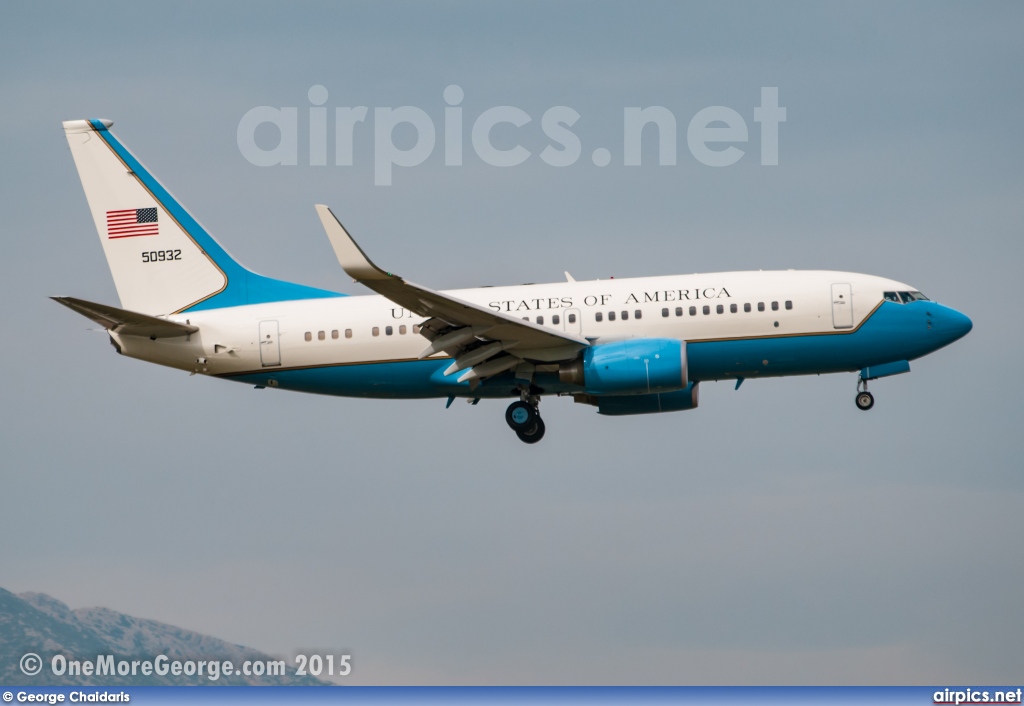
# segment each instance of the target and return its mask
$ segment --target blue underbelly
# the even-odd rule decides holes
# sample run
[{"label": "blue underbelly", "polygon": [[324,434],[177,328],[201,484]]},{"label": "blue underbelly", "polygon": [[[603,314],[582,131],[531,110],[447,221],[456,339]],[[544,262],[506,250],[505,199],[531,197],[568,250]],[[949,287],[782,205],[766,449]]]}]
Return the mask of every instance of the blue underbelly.
[{"label": "blue underbelly", "polygon": [[879,307],[857,330],[811,334],[689,343],[687,348],[690,376],[693,381],[740,377],[818,374],[859,370],[864,367],[900,360],[912,360],[933,351],[944,343],[930,339],[928,318],[922,307],[887,303]]}]

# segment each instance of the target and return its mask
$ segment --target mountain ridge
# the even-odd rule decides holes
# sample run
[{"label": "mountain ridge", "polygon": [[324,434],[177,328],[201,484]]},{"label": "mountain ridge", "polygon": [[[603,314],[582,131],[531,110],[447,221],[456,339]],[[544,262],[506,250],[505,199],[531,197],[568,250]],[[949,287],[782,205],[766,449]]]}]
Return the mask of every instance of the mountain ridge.
[{"label": "mountain ridge", "polygon": [[[238,685],[328,685],[323,681],[311,676],[296,676],[294,667],[288,666],[285,675],[221,675],[214,681],[206,675],[139,674],[92,676],[63,674],[59,676],[51,673],[51,660],[56,655],[62,655],[68,660],[95,661],[99,656],[113,655],[115,660],[151,660],[163,654],[171,661],[204,660],[230,661],[237,670],[246,661],[278,661],[280,659],[247,647],[157,621],[134,617],[103,607],[73,609],[47,594],[36,592],[13,593],[0,587],[0,683],[45,686]],[[44,661],[43,670],[36,676],[26,676],[19,667],[20,659],[27,653],[37,653]]]}]

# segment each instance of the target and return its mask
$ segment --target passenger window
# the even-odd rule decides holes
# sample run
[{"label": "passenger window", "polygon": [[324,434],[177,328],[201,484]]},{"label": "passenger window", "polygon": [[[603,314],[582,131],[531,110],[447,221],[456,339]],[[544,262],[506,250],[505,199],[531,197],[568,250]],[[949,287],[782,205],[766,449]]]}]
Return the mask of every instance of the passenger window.
[{"label": "passenger window", "polygon": [[400,325],[399,328],[399,333],[400,335],[404,335],[407,333],[407,329],[406,325]]},{"label": "passenger window", "polygon": [[615,321],[616,317],[616,312],[612,311],[608,313],[608,320],[611,321]]},{"label": "passenger window", "polygon": [[761,312],[765,311],[765,306],[764,302],[758,302],[757,309],[760,313]]},{"label": "passenger window", "polygon": [[623,311],[622,310],[621,315],[622,320],[628,320],[629,318],[629,312],[627,311]]},{"label": "passenger window", "polygon": [[571,323],[575,323],[576,321],[576,314],[572,313],[568,315],[568,322]]},{"label": "passenger window", "polygon": [[751,312],[751,304],[749,303],[745,303],[744,306],[744,312],[747,313]]},{"label": "passenger window", "polygon": [[785,309],[788,310],[792,310],[793,306],[793,302],[791,300],[787,300],[785,303]]},{"label": "passenger window", "polygon": [[636,319],[641,319],[642,317],[642,310],[635,310],[634,315]]},{"label": "passenger window", "polygon": [[307,341],[308,342],[312,340],[312,333],[310,332],[305,332],[304,337],[306,342]]},{"label": "passenger window", "polygon": [[339,331],[337,330],[332,330],[331,335],[332,339],[338,339],[339,337]]},{"label": "passenger window", "polygon": [[[675,312],[675,316],[679,317],[683,316],[684,311],[682,307],[676,307]],[[694,313],[696,312],[691,312],[691,316]]]},{"label": "passenger window", "polygon": [[689,309],[689,315],[692,316],[696,316],[697,314],[697,310],[695,306],[690,306]]},{"label": "passenger window", "polygon": [[600,322],[603,320],[603,316],[602,312],[596,312],[595,315],[595,321]]},{"label": "passenger window", "polygon": [[772,311],[777,311],[779,308],[778,302],[774,300],[771,304],[771,307]]},{"label": "passenger window", "polygon": [[420,325],[413,325],[412,328],[412,333],[415,334],[419,334],[421,328]]},{"label": "passenger window", "polygon": [[379,327],[373,327],[372,330],[372,335],[375,336],[379,336]]},{"label": "passenger window", "polygon": [[662,311],[662,316],[665,317],[669,317],[670,313],[668,308],[663,308]]},{"label": "passenger window", "polygon": [[388,337],[389,336],[393,335],[393,327],[388,325],[385,329],[385,333]]},{"label": "passenger window", "polygon": [[716,311],[719,315],[720,314],[724,313],[724,305],[720,304],[716,306]]},{"label": "passenger window", "polygon": [[326,339],[325,331],[319,331],[318,333],[318,337],[317,335],[318,340],[322,341]]},{"label": "passenger window", "polygon": [[345,338],[347,339],[351,339],[353,334],[352,333],[352,329],[346,329],[345,332]]},{"label": "passenger window", "polygon": [[734,303],[730,305],[730,312],[733,313],[737,313],[738,311],[738,305]]},{"label": "passenger window", "polygon": [[542,316],[537,316],[536,318],[536,322],[539,326],[544,324],[544,317]]},{"label": "passenger window", "polygon": [[703,314],[705,315],[709,315],[710,313],[710,306],[704,304],[703,309]]},{"label": "passenger window", "polygon": [[557,315],[552,315],[552,324],[555,325],[559,325],[560,323],[560,316],[556,314]]}]

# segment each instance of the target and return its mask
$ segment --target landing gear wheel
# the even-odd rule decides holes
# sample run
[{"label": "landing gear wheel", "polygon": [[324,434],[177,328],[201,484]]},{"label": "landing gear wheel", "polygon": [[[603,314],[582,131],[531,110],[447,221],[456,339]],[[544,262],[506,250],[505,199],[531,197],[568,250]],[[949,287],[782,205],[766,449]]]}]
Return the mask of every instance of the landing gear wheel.
[{"label": "landing gear wheel", "polygon": [[859,409],[866,411],[871,409],[874,404],[874,399],[872,393],[865,391],[857,393],[856,400],[856,404]]},{"label": "landing gear wheel", "polygon": [[506,415],[506,422],[512,430],[518,433],[532,429],[540,419],[537,411],[535,407],[524,401],[515,401],[507,408]]},{"label": "landing gear wheel", "polygon": [[516,431],[518,438],[522,441],[528,444],[532,444],[536,443],[542,439],[546,430],[543,420],[537,415],[535,425],[528,431]]}]

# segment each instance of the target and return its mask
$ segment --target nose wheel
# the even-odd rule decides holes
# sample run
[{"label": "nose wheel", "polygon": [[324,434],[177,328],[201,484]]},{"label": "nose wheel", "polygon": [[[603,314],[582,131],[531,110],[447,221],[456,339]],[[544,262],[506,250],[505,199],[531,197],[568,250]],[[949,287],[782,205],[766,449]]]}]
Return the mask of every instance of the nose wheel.
[{"label": "nose wheel", "polygon": [[864,411],[870,410],[874,404],[874,397],[869,391],[861,391],[856,396],[855,401],[858,408]]},{"label": "nose wheel", "polygon": [[536,443],[543,438],[545,431],[545,425],[538,412],[537,405],[525,400],[521,400],[512,403],[506,410],[506,421],[509,426],[516,434],[521,441],[530,444]]},{"label": "nose wheel", "polygon": [[867,381],[859,377],[857,386],[858,390],[855,400],[857,406],[860,410],[865,411],[870,410],[874,405],[874,397],[867,389]]}]

